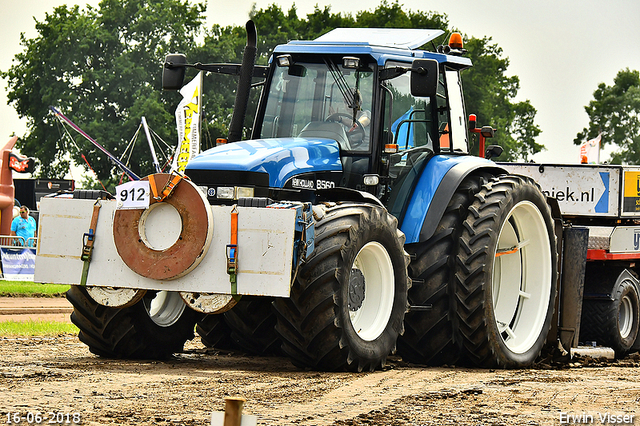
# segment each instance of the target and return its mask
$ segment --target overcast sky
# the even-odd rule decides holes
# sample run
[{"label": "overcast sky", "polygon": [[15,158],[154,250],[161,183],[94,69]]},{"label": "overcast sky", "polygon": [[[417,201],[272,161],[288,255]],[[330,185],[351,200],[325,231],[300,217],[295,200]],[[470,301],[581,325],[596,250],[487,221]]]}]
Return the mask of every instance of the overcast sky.
[{"label": "overcast sky", "polygon": [[[422,0],[399,1],[405,10],[420,11],[436,11],[448,15],[450,24],[468,35],[478,37],[491,36],[511,62],[506,74],[519,76],[521,85],[517,100],[529,99],[537,111],[536,122],[543,131],[537,140],[548,149],[533,158],[539,162],[579,163],[578,147],[571,143],[578,132],[588,125],[588,117],[584,110],[600,82],[611,86],[617,72],[625,68],[640,70],[640,0],[458,0],[451,2],[430,2]],[[25,32],[28,38],[36,36],[33,17],[43,20],[46,13],[61,3],[98,6],[99,0],[77,1],[51,0],[0,0],[0,30],[3,36],[0,45],[0,69],[6,71],[11,65],[11,60],[22,48],[19,43],[20,32]],[[231,1],[209,0],[208,5],[208,25],[244,25],[254,2],[259,10],[275,3],[287,12],[294,1],[239,0]],[[14,133],[21,137],[26,131],[26,124],[7,103],[6,83],[3,79],[0,91],[0,113],[1,137],[7,138]],[[332,12],[354,13],[363,10],[374,10],[378,3],[374,0],[352,0],[332,5]],[[322,9],[332,1],[299,0],[295,2],[300,18],[311,12],[316,4]]]}]

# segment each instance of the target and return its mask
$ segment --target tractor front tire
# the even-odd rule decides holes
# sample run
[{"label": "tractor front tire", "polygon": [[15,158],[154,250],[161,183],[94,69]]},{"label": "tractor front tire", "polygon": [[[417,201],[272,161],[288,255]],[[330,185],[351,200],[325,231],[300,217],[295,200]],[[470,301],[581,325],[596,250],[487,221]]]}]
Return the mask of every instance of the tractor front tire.
[{"label": "tractor front tire", "polygon": [[515,175],[503,175],[485,184],[470,207],[461,238],[457,262],[455,286],[458,327],[468,357],[475,365],[490,368],[522,368],[533,364],[541,352],[551,325],[557,290],[557,248],[552,216],[544,195],[537,184],[529,178]]},{"label": "tractor front tire", "polygon": [[183,350],[184,343],[194,337],[194,328],[196,321],[196,312],[188,308],[177,293],[167,292],[148,292],[142,300],[130,307],[120,308],[107,307],[99,304],[91,298],[83,286],[71,286],[66,295],[74,308],[71,318],[72,322],[80,329],[79,339],[88,346],[91,352],[102,357],[129,359],[164,359]]},{"label": "tractor front tire", "polygon": [[283,342],[283,350],[297,367],[328,371],[347,370],[352,371],[373,370],[385,365],[388,355],[395,351],[397,338],[403,331],[403,322],[407,306],[407,292],[410,285],[407,270],[409,258],[403,248],[405,237],[397,228],[397,220],[382,207],[364,204],[333,204],[314,207],[314,214],[317,219],[315,231],[315,249],[312,255],[301,267],[289,298],[275,299],[274,304],[277,314],[277,330]]}]

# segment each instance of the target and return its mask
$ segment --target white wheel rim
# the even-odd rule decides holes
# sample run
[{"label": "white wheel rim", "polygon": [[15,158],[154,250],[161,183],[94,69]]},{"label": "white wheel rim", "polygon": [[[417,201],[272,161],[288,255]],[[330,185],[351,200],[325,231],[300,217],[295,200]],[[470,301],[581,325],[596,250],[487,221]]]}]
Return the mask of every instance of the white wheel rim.
[{"label": "white wheel rim", "polygon": [[530,201],[521,201],[511,210],[499,233],[492,278],[492,294],[495,322],[502,340],[509,350],[515,353],[524,353],[531,349],[540,336],[548,313],[552,280],[551,244],[544,219],[538,208]]},{"label": "white wheel rim", "polygon": [[92,299],[101,305],[118,308],[131,306],[140,301],[145,294],[146,290],[122,288],[104,287],[87,286],[86,289]]},{"label": "white wheel rim", "polygon": [[353,269],[359,270],[364,277],[364,298],[360,306],[355,310],[349,310],[351,324],[360,338],[366,341],[373,341],[383,333],[389,321],[393,307],[395,281],[392,261],[386,249],[379,242],[369,242],[360,250],[353,264]]},{"label": "white wheel rim", "polygon": [[158,291],[153,299],[144,299],[144,305],[151,320],[157,325],[161,327],[168,327],[176,323],[183,313],[186,306],[179,293],[175,292]]},{"label": "white wheel rim", "polygon": [[631,333],[633,326],[633,308],[631,299],[626,295],[621,300],[618,318],[618,325],[621,338],[624,339],[628,338]]},{"label": "white wheel rim", "polygon": [[188,292],[179,292],[180,295],[185,304],[195,311],[208,314],[219,314],[228,311],[236,305],[239,298],[234,298],[234,296],[226,294],[212,294]]}]

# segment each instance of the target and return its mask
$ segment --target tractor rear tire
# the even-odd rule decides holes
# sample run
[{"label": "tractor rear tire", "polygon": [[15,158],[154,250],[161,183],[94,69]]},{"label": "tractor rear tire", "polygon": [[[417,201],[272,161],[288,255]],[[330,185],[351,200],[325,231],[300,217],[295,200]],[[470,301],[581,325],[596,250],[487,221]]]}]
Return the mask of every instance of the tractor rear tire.
[{"label": "tractor rear tire", "polygon": [[334,204],[314,207],[314,215],[317,219],[315,230],[315,249],[311,257],[301,266],[289,298],[278,298],[274,302],[277,314],[277,330],[283,342],[283,350],[297,367],[328,371],[347,370],[352,371],[373,370],[385,365],[388,355],[395,351],[397,338],[403,331],[403,322],[407,306],[407,292],[410,285],[407,270],[409,258],[404,249],[405,235],[397,229],[397,220],[382,207],[364,204]]},{"label": "tractor rear tire", "polygon": [[592,342],[613,348],[618,359],[627,355],[633,348],[638,339],[640,318],[639,307],[640,301],[636,284],[637,280],[632,279],[626,269],[617,278],[611,290],[611,296],[614,300],[585,300],[582,307],[580,342]]},{"label": "tractor rear tire", "polygon": [[432,365],[455,364],[458,360],[462,351],[460,339],[454,339],[454,320],[455,316],[451,310],[455,307],[452,285],[455,266],[457,249],[462,231],[462,223],[466,218],[468,208],[474,200],[474,196],[492,175],[471,175],[464,180],[453,195],[433,236],[425,242],[408,245],[407,250],[412,256],[413,260],[409,266],[410,275],[413,279],[413,284],[409,292],[409,306],[430,307],[426,310],[409,311],[405,317],[405,333],[398,339],[398,353],[404,361],[420,364]]},{"label": "tractor rear tire", "polygon": [[107,307],[99,304],[90,297],[85,288],[78,286],[71,286],[66,295],[74,308],[71,318],[72,322],[80,329],[79,340],[88,345],[91,352],[102,357],[129,359],[164,359],[183,350],[184,343],[194,337],[194,328],[197,314],[185,305],[178,293],[166,292],[148,292],[144,298],[133,306],[122,308]]},{"label": "tractor rear tire", "polygon": [[276,318],[272,305],[273,298],[267,297],[259,297],[243,296],[243,298],[231,309],[223,314],[225,322],[231,331],[230,337],[234,346],[241,349],[249,354],[256,355],[282,355],[280,338],[275,330]]},{"label": "tractor rear tire", "polygon": [[280,339],[275,330],[276,319],[272,304],[273,298],[261,297],[243,296],[232,309],[222,314],[213,314],[205,315],[197,324],[196,331],[201,337],[202,343],[208,347],[225,350],[240,350],[252,355],[282,355]]},{"label": "tractor rear tire", "polygon": [[230,337],[231,331],[229,327],[225,322],[223,314],[204,314],[202,318],[196,323],[196,332],[200,337],[202,342],[206,347],[211,348],[225,350],[229,350],[236,349]]},{"label": "tractor rear tire", "polygon": [[494,179],[483,186],[469,210],[460,241],[455,284],[458,322],[458,331],[463,341],[467,356],[475,365],[490,368],[520,368],[532,365],[541,352],[551,325],[557,290],[557,248],[551,211],[538,185],[530,178],[506,174]]}]

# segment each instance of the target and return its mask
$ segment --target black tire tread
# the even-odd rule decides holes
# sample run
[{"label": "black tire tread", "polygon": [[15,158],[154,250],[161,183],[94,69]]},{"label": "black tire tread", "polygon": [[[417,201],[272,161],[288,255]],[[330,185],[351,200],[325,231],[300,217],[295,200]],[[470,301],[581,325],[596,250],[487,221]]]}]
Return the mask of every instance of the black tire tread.
[{"label": "black tire tread", "polygon": [[230,336],[233,346],[239,348],[248,353],[254,355],[281,355],[281,342],[279,337],[275,330],[276,318],[272,305],[273,298],[267,297],[256,297],[244,296],[232,309],[224,313],[224,320],[231,332]]},{"label": "black tire tread", "polygon": [[[501,337],[494,334],[492,328],[489,324],[492,320],[488,318],[485,305],[485,281],[483,275],[488,262],[492,262],[492,256],[489,252],[492,240],[496,238],[495,223],[502,205],[507,199],[514,188],[525,185],[540,191],[539,186],[531,178],[513,175],[502,175],[489,181],[476,196],[476,200],[469,209],[470,214],[464,224],[457,261],[455,284],[456,296],[457,331],[462,339],[466,357],[476,366],[487,368],[512,368],[525,367],[520,363],[508,359],[494,349],[494,345]],[[552,301],[556,296],[556,268],[552,277]],[[557,269],[557,252],[554,238],[552,252],[552,260]],[[550,314],[549,321],[540,332],[546,336],[551,327]],[[545,204],[545,215],[552,216],[549,207]],[[538,352],[534,357],[538,357],[542,349],[541,345]]]},{"label": "black tire tread", "polygon": [[584,300],[582,308],[580,339],[581,342],[596,342],[597,344],[608,345],[609,337],[609,324],[615,312],[611,313],[615,308],[612,302],[597,300]]},{"label": "black tire tread", "polygon": [[[580,331],[580,341],[585,342],[589,341],[594,342],[599,345],[607,346],[613,348],[617,358],[622,358],[628,354],[633,348],[639,334],[638,327],[638,323],[640,315],[638,311],[639,307],[638,294],[633,284],[621,282],[613,288],[613,294],[614,300],[586,300],[583,302]],[[627,289],[630,293],[635,310],[635,330],[631,333],[635,335],[628,341],[624,341],[620,335],[618,322],[620,302],[622,295]]]},{"label": "black tire tread", "polygon": [[206,347],[224,350],[231,350],[235,348],[230,336],[231,330],[224,320],[224,314],[204,314],[200,320],[196,323],[196,332],[200,337],[202,342]]},{"label": "black tire tread", "polygon": [[72,286],[65,295],[75,309],[71,315],[71,320],[79,329],[79,339],[88,346],[90,351],[99,356],[111,358],[136,359],[165,359],[174,353],[182,351],[185,342],[194,336],[193,331],[195,323],[195,312],[187,308],[176,324],[161,330],[154,330],[153,323],[146,312],[142,301],[130,307],[124,308],[113,308],[100,305],[91,298],[85,288],[78,286]]},{"label": "black tire tread", "polygon": [[[337,303],[336,298],[341,289],[340,276],[343,259],[356,237],[356,232],[364,221],[396,229],[397,249],[402,254],[405,237],[397,228],[397,220],[382,208],[368,205],[342,204],[332,204],[324,209],[324,215],[316,222],[315,233],[315,249],[313,255],[301,267],[289,298],[278,298],[273,303],[277,316],[276,330],[282,339],[282,349],[297,367],[329,371],[345,370],[356,371],[368,370],[372,371],[384,365],[388,354],[367,359],[356,356],[349,345],[344,329],[347,325],[341,323],[340,308]],[[401,319],[392,325],[395,333],[401,334],[403,330],[403,323]],[[408,263],[408,256],[405,252],[405,268]],[[395,350],[395,337],[392,349]],[[404,305],[406,311],[406,292]]]},{"label": "black tire tread", "polygon": [[452,286],[457,249],[462,228],[462,223],[466,217],[468,208],[474,200],[474,196],[491,176],[487,174],[477,174],[466,177],[453,195],[433,236],[425,242],[408,245],[406,250],[414,256],[409,268],[410,277],[422,281],[413,285],[409,292],[409,305],[414,306],[431,306],[429,311],[408,312],[405,318],[405,333],[398,340],[398,353],[407,362],[436,366],[444,364],[455,364],[461,355],[461,340],[455,338],[454,329],[455,313],[451,311],[455,308]]}]

